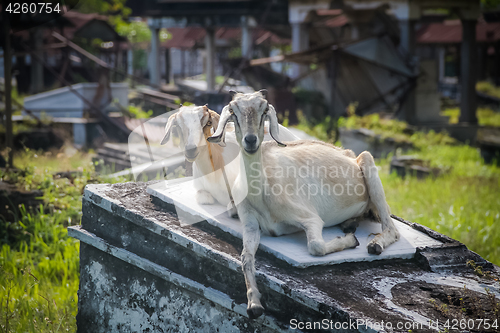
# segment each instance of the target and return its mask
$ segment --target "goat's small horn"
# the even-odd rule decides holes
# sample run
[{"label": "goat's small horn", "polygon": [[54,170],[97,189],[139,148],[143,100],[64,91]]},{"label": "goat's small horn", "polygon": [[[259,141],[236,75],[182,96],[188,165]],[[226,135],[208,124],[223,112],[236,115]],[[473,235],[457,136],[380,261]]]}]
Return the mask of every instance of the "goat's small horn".
[{"label": "goat's small horn", "polygon": [[263,97],[267,99],[268,91],[266,89],[262,89],[258,91],[262,94]]},{"label": "goat's small horn", "polygon": [[229,94],[233,97],[237,94],[237,92],[233,90],[229,90]]}]

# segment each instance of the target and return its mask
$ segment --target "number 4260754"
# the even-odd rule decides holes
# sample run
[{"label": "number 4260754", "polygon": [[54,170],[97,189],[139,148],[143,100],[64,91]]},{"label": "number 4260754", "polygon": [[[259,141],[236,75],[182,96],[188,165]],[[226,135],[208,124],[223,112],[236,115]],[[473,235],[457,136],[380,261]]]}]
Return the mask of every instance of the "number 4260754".
[{"label": "number 4260754", "polygon": [[47,13],[49,14],[53,12],[60,13],[61,11],[59,3],[46,3],[42,2],[38,3],[20,3],[14,2],[16,3],[9,3],[5,11],[14,14],[19,14],[23,13],[24,14],[28,13],[35,14]]}]

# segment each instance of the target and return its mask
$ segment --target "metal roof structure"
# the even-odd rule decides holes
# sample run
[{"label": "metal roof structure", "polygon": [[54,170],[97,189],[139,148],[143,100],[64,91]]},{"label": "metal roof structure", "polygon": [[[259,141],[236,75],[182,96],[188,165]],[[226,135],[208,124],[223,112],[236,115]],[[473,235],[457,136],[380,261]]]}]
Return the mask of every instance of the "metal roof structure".
[{"label": "metal roof structure", "polygon": [[408,77],[415,77],[414,73],[410,70],[403,60],[393,43],[392,43],[386,38],[370,38],[344,47],[342,51],[349,54],[364,60],[375,65],[386,69],[392,72]]},{"label": "metal roof structure", "polygon": [[[205,44],[206,29],[199,27],[188,27],[184,28],[169,28],[168,31],[172,37],[166,41],[161,43],[161,47],[168,48],[189,49],[197,46],[201,46]],[[254,45],[259,45],[264,43],[281,44],[289,44],[290,40],[286,38],[281,38],[274,33],[263,29],[255,29],[252,34]],[[217,46],[223,46],[218,43],[220,41],[227,43],[241,39],[241,28],[218,28],[215,33]]]},{"label": "metal roof structure", "polygon": [[138,16],[158,18],[163,17],[168,17],[180,19],[184,19],[183,23],[187,26],[237,26],[241,25],[240,16],[252,16],[257,20],[258,24],[265,25],[284,25],[288,24],[288,0],[282,0],[269,1],[263,0],[236,0],[234,1],[224,0],[128,0],[126,4],[132,11],[132,16]]},{"label": "metal roof structure", "polygon": [[[460,20],[448,20],[441,23],[432,23],[420,29],[417,33],[417,43],[424,44],[457,44],[462,42],[462,25]],[[488,43],[500,41],[500,22],[496,22],[488,23],[480,20],[476,26],[476,41],[479,43]]]},{"label": "metal roof structure", "polygon": [[[107,21],[107,17],[96,13],[90,14],[81,13],[74,10],[69,10],[57,20],[66,23],[63,29],[65,37],[71,40],[75,37],[81,37],[90,39],[99,38],[104,41],[128,41],[125,37],[119,35]],[[51,39],[52,31],[53,30],[51,25],[43,25],[38,28],[43,30],[43,39]],[[30,38],[28,30],[23,30],[14,34],[24,40],[29,40]]]}]

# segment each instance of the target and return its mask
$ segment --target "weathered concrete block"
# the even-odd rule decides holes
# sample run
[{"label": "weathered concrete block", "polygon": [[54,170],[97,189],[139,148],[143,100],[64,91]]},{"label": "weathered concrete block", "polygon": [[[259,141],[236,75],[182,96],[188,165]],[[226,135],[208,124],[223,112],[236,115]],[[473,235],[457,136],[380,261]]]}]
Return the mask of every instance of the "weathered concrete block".
[{"label": "weathered concrete block", "polygon": [[364,151],[369,151],[373,157],[378,158],[385,157],[390,153],[394,153],[399,148],[405,151],[413,148],[413,143],[404,141],[400,142],[396,141],[392,138],[383,138],[372,131],[364,128],[358,129],[339,128],[340,137],[339,138],[344,148],[352,150],[357,155],[361,154]]},{"label": "weathered concrete block", "polygon": [[[411,330],[417,332],[443,330],[444,317],[428,299],[458,300],[465,285],[471,300],[487,300],[486,286],[495,297],[500,297],[498,283],[476,277],[466,263],[469,259],[497,273],[499,269],[469,250],[462,244],[422,226],[403,221],[413,228],[443,242],[442,247],[418,248],[415,258],[410,260],[394,259],[381,262],[344,263],[335,265],[303,268],[294,267],[259,249],[256,258],[257,282],[262,293],[265,315],[256,320],[250,320],[246,313],[246,291],[240,260],[241,240],[205,222],[181,227],[172,207],[156,204],[146,192],[147,183],[127,183],[111,185],[88,185],[84,193],[82,226],[70,228],[70,235],[81,240],[79,307],[77,322],[79,332],[268,332],[311,331],[315,328],[326,328],[330,331],[347,332],[398,332]],[[472,311],[467,318],[481,315]],[[441,326],[435,326],[435,320],[440,320]],[[398,328],[398,324],[414,326]],[[493,312],[484,312],[488,317]]]}]

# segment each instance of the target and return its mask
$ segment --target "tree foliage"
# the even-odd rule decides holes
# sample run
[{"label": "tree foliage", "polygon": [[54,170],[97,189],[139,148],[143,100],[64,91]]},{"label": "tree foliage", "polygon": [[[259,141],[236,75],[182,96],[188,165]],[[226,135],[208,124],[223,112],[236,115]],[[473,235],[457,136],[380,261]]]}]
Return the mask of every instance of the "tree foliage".
[{"label": "tree foliage", "polygon": [[481,0],[481,4],[483,8],[484,9],[488,10],[489,9],[498,9],[500,6],[500,0]]},{"label": "tree foliage", "polygon": [[123,20],[116,21],[116,31],[122,36],[127,37],[130,42],[135,43],[139,43],[149,41],[151,40],[151,32],[146,22],[142,21],[135,21],[127,22]]},{"label": "tree foliage", "polygon": [[131,9],[125,6],[126,0],[84,0],[80,1],[77,9],[79,12],[86,13],[97,13],[114,17],[127,18],[131,13]]}]

